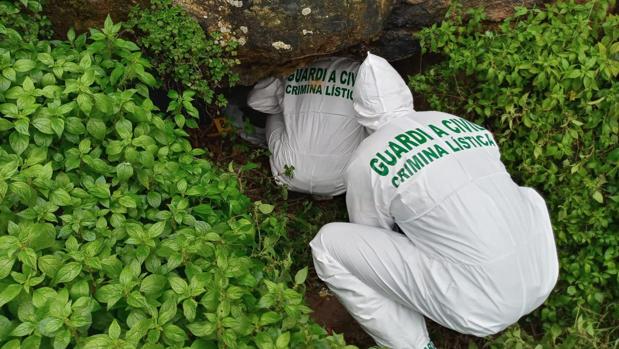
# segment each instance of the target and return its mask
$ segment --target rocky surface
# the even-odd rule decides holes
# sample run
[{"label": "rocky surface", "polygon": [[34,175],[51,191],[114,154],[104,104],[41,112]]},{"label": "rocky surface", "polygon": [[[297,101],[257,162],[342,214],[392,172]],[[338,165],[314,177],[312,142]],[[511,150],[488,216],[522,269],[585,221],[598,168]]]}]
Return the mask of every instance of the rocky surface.
[{"label": "rocky surface", "polygon": [[148,0],[52,0],[46,2],[44,7],[53,24],[56,35],[62,38],[72,26],[77,32],[83,32],[92,27],[97,27],[102,25],[108,13],[115,22],[126,19],[129,12],[132,7],[138,4],[145,4]]},{"label": "rocky surface", "polygon": [[[281,74],[320,55],[339,53],[353,54],[369,49],[392,60],[402,59],[418,53],[418,44],[413,37],[413,32],[441,20],[450,4],[450,0],[174,0],[189,12],[209,31],[221,31],[229,38],[234,38],[240,42],[239,57],[243,63],[239,70],[244,84],[251,84],[261,77],[273,74]],[[67,0],[49,2],[48,11],[58,33],[64,33],[71,25],[80,31],[101,24],[109,12],[115,21],[124,20],[131,6],[147,0]],[[484,6],[490,20],[500,20],[509,15],[514,6],[534,4],[543,0],[460,0],[465,8]]]}]

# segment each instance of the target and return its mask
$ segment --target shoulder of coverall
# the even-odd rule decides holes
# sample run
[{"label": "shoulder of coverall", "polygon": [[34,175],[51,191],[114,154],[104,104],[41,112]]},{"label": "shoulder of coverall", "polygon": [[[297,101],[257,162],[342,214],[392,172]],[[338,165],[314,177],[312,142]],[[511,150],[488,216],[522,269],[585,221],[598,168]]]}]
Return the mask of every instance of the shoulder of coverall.
[{"label": "shoulder of coverall", "polygon": [[281,108],[280,106],[282,97],[284,92],[282,79],[275,77],[269,77],[259,81],[248,94],[247,101],[248,106],[258,111],[269,114],[276,114],[281,113]]},{"label": "shoulder of coverall", "polygon": [[376,130],[386,124],[393,119],[407,114],[414,110],[413,97],[411,92],[407,85],[397,71],[383,58],[372,54],[368,52],[368,55],[359,68],[353,95],[354,99],[353,103],[358,122],[364,126],[371,130]]},{"label": "shoulder of coverall", "polygon": [[360,62],[351,58],[345,57],[323,57],[313,62],[305,67],[301,67],[298,69],[311,68],[313,67],[327,69],[331,70],[344,69],[348,71],[356,73],[360,65]]}]

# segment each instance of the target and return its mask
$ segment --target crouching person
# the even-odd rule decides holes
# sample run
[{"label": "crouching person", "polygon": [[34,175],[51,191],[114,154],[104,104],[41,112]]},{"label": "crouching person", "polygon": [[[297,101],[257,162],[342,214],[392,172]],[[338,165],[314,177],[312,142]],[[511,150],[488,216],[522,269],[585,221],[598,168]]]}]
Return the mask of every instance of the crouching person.
[{"label": "crouching person", "polygon": [[558,276],[558,261],[549,215],[543,198],[531,188],[521,187],[514,183],[501,161],[498,147],[492,135],[482,127],[455,116],[439,112],[414,112],[412,94],[402,79],[384,59],[370,54],[358,70],[354,106],[361,124],[374,132],[360,144],[346,172],[348,210],[351,223],[333,223],[325,225],[310,244],[317,273],[354,317],[379,345],[395,349],[433,348],[425,326],[424,316],[454,331],[477,336],[487,336],[501,331],[541,305],[554,287]]},{"label": "crouching person", "polygon": [[271,153],[270,162],[272,173],[278,183],[284,185],[294,191],[312,194],[323,198],[345,193],[344,171],[353,152],[366,135],[364,128],[356,121],[352,104],[353,89],[359,63],[346,58],[323,58],[306,67],[300,68],[285,79],[269,78],[262,80],[253,88],[248,97],[248,105],[258,111],[269,114],[266,125],[266,136],[269,149]]}]

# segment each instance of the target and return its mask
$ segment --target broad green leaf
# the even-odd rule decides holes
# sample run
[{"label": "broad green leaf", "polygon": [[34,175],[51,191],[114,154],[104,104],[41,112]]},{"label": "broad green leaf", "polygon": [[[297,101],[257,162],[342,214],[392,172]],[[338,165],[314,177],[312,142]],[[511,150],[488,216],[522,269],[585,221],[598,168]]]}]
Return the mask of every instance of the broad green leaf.
[{"label": "broad green leaf", "polygon": [[38,147],[34,147],[30,150],[28,158],[26,160],[26,165],[29,166],[44,162],[47,158],[47,148]]},{"label": "broad green leaf", "polygon": [[599,203],[603,203],[604,199],[603,196],[600,191],[595,191],[593,195],[592,194],[593,199]]},{"label": "broad green leaf", "polygon": [[183,279],[177,276],[172,276],[168,278],[171,288],[173,289],[175,293],[180,294],[186,293],[188,289],[188,285],[187,282]]},{"label": "broad green leaf", "polygon": [[114,99],[104,94],[100,93],[94,95],[95,103],[95,107],[100,111],[105,114],[109,114],[113,112]]},{"label": "broad green leaf", "polygon": [[69,262],[61,267],[58,271],[54,280],[54,284],[62,283],[66,283],[70,282],[77,277],[80,273],[82,269],[82,265],[77,262]]},{"label": "broad green leaf", "polygon": [[136,202],[132,197],[128,196],[124,196],[119,199],[119,203],[124,207],[131,208],[135,208],[137,207],[137,203]]},{"label": "broad green leaf", "polygon": [[16,73],[15,69],[9,67],[2,70],[2,75],[7,79],[11,81],[15,81],[16,79]]},{"label": "broad green leaf", "polygon": [[51,193],[50,198],[51,202],[59,206],[68,206],[72,204],[72,200],[70,194],[65,190],[61,188],[58,189]]},{"label": "broad green leaf", "polygon": [[29,126],[30,124],[28,119],[26,118],[20,118],[13,123],[14,127],[15,130],[20,133],[24,135],[28,136],[30,135],[29,130]]},{"label": "broad green leaf", "polygon": [[59,256],[51,255],[46,255],[38,258],[38,266],[40,270],[50,278],[56,275],[58,271],[63,264],[62,260]]},{"label": "broad green leaf", "polygon": [[53,349],[64,349],[68,347],[71,341],[71,334],[69,330],[70,329],[64,329],[60,331],[54,336],[53,347]]},{"label": "broad green leaf", "polygon": [[111,339],[117,339],[119,338],[121,333],[121,328],[115,318],[110,325],[108,331],[109,335]]},{"label": "broad green leaf", "polygon": [[51,127],[55,134],[59,137],[61,136],[64,130],[65,124],[63,119],[56,117],[51,119]]},{"label": "broad green leaf", "polygon": [[166,224],[164,220],[159,222],[155,223],[148,229],[148,234],[150,238],[155,238],[159,236],[163,233]]},{"label": "broad green leaf", "polygon": [[[85,94],[79,94],[76,100],[79,107],[81,111],[85,113],[86,115],[90,115],[91,111],[92,111],[93,103],[92,99],[89,95]],[[95,137],[101,139],[104,137]],[[90,120],[96,120],[94,119],[90,119],[89,121],[90,123]],[[90,133],[90,128],[89,131]]]},{"label": "broad green leaf", "polygon": [[11,273],[15,260],[15,258],[4,256],[0,258],[0,280],[5,278]]},{"label": "broad green leaf", "polygon": [[82,279],[78,280],[72,285],[70,290],[70,294],[72,298],[89,297],[90,295],[90,285],[89,285],[87,280],[85,279]]},{"label": "broad green leaf", "polygon": [[264,313],[263,313],[260,318],[260,325],[263,326],[272,324],[281,321],[282,317],[281,315],[275,312],[271,311],[268,312]]},{"label": "broad green leaf", "polygon": [[38,330],[43,336],[50,337],[54,336],[56,332],[62,327],[64,323],[61,319],[49,316],[43,319],[38,323],[37,328]]},{"label": "broad green leaf", "polygon": [[46,117],[41,117],[33,119],[31,123],[36,129],[45,134],[50,134],[50,135],[54,133],[52,127],[51,123],[51,119]]},{"label": "broad green leaf", "polygon": [[183,309],[183,314],[185,317],[189,322],[193,322],[194,321],[196,316],[196,312],[198,304],[195,300],[191,299],[187,299],[182,303]]},{"label": "broad green leaf", "polygon": [[23,263],[22,264],[31,268],[36,268],[37,262],[37,255],[35,251],[33,249],[29,248],[23,248],[18,254],[18,260]]},{"label": "broad green leaf", "polygon": [[231,347],[235,346],[238,340],[236,335],[234,331],[229,329],[225,329],[222,337],[223,341],[226,346]]},{"label": "broad green leaf", "polygon": [[17,105],[12,103],[4,103],[0,104],[0,113],[14,118],[19,112],[18,109]]},{"label": "broad green leaf", "polygon": [[164,337],[170,341],[174,343],[181,343],[187,340],[187,336],[185,332],[183,329],[176,325],[172,324],[167,324],[164,326],[163,333]]},{"label": "broad green leaf", "polygon": [[128,181],[132,176],[133,174],[133,167],[130,163],[126,162],[117,165],[116,170],[117,176],[119,181],[124,182]]},{"label": "broad green leaf", "polygon": [[148,296],[154,295],[158,295],[165,290],[168,285],[168,281],[166,277],[161,275],[156,274],[152,274],[147,276],[142,280],[140,288],[141,292]]},{"label": "broad green leaf", "polygon": [[117,132],[121,139],[129,139],[132,137],[133,131],[132,123],[129,120],[124,119],[118,120],[115,125],[115,128]]},{"label": "broad green leaf", "polygon": [[54,60],[51,54],[44,52],[45,53],[40,53],[36,56],[38,60],[46,65],[50,66],[54,64]]},{"label": "broad green leaf", "polygon": [[256,335],[256,336],[254,340],[259,349],[274,349],[275,347],[273,341],[269,335],[265,332],[261,332]]},{"label": "broad green leaf", "polygon": [[299,270],[295,275],[295,284],[300,285],[304,283],[307,277],[308,273],[308,268],[307,266]]},{"label": "broad green leaf", "polygon": [[123,289],[121,285],[117,284],[111,284],[109,285],[105,285],[98,289],[96,293],[96,298],[101,302],[107,304],[109,309],[122,297],[123,293]]},{"label": "broad green leaf", "polygon": [[0,292],[0,307],[8,303],[12,300],[19,295],[22,289],[22,286],[17,284],[7,284]]},{"label": "broad green leaf", "polygon": [[89,138],[85,138],[80,141],[78,148],[80,152],[80,153],[85,154],[89,153],[91,149],[91,142]]},{"label": "broad green leaf", "polygon": [[276,341],[276,348],[279,349],[287,349],[290,342],[290,332],[284,332],[283,334],[279,335]]},{"label": "broad green leaf", "polygon": [[103,140],[105,137],[107,131],[105,123],[102,120],[94,118],[90,118],[87,122],[86,128],[91,135],[95,138],[99,140]]},{"label": "broad green leaf", "polygon": [[197,337],[205,337],[210,335],[216,330],[216,326],[215,324],[208,321],[204,321],[202,322],[197,322],[188,324],[187,327],[191,332],[191,333]]},{"label": "broad green leaf", "polygon": [[4,251],[5,250],[15,250],[21,247],[20,241],[17,237],[9,235],[2,235],[4,236],[0,236],[0,250]]},{"label": "broad green leaf", "polygon": [[153,324],[152,319],[143,319],[133,326],[128,330],[125,337],[129,342],[133,343],[137,343],[140,339],[144,337]]},{"label": "broad green leaf", "polygon": [[21,348],[19,339],[14,339],[5,343],[1,348],[2,349],[19,349]]},{"label": "broad green leaf", "polygon": [[165,324],[172,320],[176,314],[177,310],[177,304],[175,298],[169,298],[160,306],[159,313],[158,324],[161,325]]},{"label": "broad green leaf", "polygon": [[13,127],[13,123],[10,121],[6,119],[2,118],[0,118],[0,131],[5,131],[10,129]]},{"label": "broad green leaf", "polygon": [[19,133],[12,133],[9,137],[9,142],[11,147],[15,153],[19,155],[23,153],[25,151],[29,144],[29,136],[24,135]]},{"label": "broad green leaf", "polygon": [[92,63],[92,62],[91,58],[89,54],[85,54],[80,61],[79,65],[80,65],[81,68],[86,69],[91,67]]},{"label": "broad green leaf", "polygon": [[261,213],[265,214],[269,214],[273,211],[274,207],[273,205],[261,203],[261,204],[258,205],[258,207]]},{"label": "broad green leaf", "polygon": [[21,337],[27,336],[31,334],[34,330],[35,329],[35,325],[33,323],[29,322],[23,322],[18,325],[18,326],[14,328],[10,335],[12,336]]},{"label": "broad green leaf", "polygon": [[161,202],[161,196],[158,192],[150,191],[149,191],[147,195],[147,200],[150,206],[157,208],[160,206]]},{"label": "broad green leaf", "polygon": [[27,59],[18,59],[13,65],[14,70],[21,73],[30,71],[31,70],[35,68],[36,64],[33,60]]},{"label": "broad green leaf", "polygon": [[113,341],[109,336],[105,335],[96,335],[87,338],[84,347],[84,349],[105,349],[109,348],[113,345]]},{"label": "broad green leaf", "polygon": [[66,124],[66,130],[70,133],[76,135],[80,135],[85,133],[86,132],[86,128],[83,123],[81,119],[73,117],[70,117],[65,120]]}]

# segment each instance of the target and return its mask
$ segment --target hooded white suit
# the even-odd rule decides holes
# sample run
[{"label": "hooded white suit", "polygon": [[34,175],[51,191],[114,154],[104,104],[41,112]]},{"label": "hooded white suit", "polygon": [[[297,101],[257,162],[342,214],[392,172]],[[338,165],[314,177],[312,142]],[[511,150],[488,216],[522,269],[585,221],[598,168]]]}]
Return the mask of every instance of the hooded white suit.
[{"label": "hooded white suit", "polygon": [[[363,141],[351,159],[346,175],[348,212],[352,223],[332,223],[324,226],[311,243],[317,273],[378,344],[397,349],[430,347],[424,316],[444,326],[462,333],[485,336],[502,330],[542,304],[557,281],[558,263],[549,215],[543,198],[531,188],[520,187],[514,183],[501,162],[499,150],[491,134],[481,127],[452,115],[439,112],[414,112],[411,92],[396,71],[382,58],[369,54],[359,69],[354,104],[361,124],[375,131]],[[404,234],[393,231],[395,223]]]},{"label": "hooded white suit", "polygon": [[[287,185],[291,190],[306,193],[331,196],[341,194],[346,190],[344,182],[344,171],[353,152],[366,135],[364,128],[356,122],[352,101],[352,95],[359,63],[346,58],[324,58],[314,62],[311,66],[298,69],[285,79],[271,78],[260,81],[248,95],[248,105],[254,109],[272,115],[267,118],[266,133],[268,147],[272,154],[270,161],[272,173],[278,183]],[[293,168],[291,177],[287,169]]]}]

